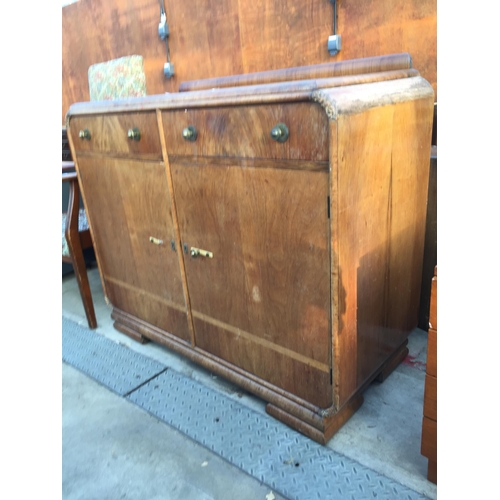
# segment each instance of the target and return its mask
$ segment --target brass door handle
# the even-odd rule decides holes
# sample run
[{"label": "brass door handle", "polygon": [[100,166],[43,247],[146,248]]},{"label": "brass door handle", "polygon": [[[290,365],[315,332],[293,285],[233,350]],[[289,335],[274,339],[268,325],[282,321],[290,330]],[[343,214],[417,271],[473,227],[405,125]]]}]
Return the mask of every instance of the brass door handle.
[{"label": "brass door handle", "polygon": [[84,129],[79,131],[79,138],[82,140],[90,140],[91,136],[90,132],[88,129]]},{"label": "brass door handle", "polygon": [[154,244],[159,245],[163,244],[163,240],[155,238],[155,237],[150,236],[149,241]]},{"label": "brass door handle", "polygon": [[139,130],[137,127],[133,127],[135,128],[129,129],[127,134],[128,138],[132,140],[139,141],[141,135]]},{"label": "brass door handle", "polygon": [[198,256],[199,255],[209,258],[213,258],[213,254],[212,252],[201,249],[195,247],[191,247],[190,253],[193,258]]}]

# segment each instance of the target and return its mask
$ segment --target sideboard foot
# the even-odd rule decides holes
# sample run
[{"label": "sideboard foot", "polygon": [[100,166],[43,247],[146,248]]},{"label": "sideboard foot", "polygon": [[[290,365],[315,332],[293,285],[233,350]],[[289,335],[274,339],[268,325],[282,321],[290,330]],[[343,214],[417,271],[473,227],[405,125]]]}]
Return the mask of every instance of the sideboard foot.
[{"label": "sideboard foot", "polygon": [[266,407],[266,412],[275,418],[320,444],[325,445],[330,439],[351,417],[359,408],[363,402],[363,395],[357,395],[342,407],[336,414],[322,419],[321,424],[317,427],[303,421],[280,408],[270,403]]},{"label": "sideboard foot", "polygon": [[375,379],[375,381],[380,383],[384,382],[391,373],[398,367],[401,362],[405,359],[409,352],[407,345],[407,339],[393,354],[384,364],[381,369],[381,370]]},{"label": "sideboard foot", "polygon": [[150,340],[146,337],[140,334],[128,327],[122,324],[117,321],[115,321],[113,325],[115,329],[128,336],[141,344],[145,344],[149,342]]}]

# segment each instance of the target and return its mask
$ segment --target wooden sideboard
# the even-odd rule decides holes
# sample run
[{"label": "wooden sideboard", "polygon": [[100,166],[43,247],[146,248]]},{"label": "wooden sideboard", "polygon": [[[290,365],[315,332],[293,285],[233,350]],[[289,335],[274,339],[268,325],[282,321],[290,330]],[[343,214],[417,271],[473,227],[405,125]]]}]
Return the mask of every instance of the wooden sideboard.
[{"label": "wooden sideboard", "polygon": [[437,265],[434,271],[434,276],[432,280],[428,336],[427,363],[425,384],[423,417],[422,430],[421,453],[428,458],[428,480],[437,484]]},{"label": "wooden sideboard", "polygon": [[351,76],[203,90],[116,101],[73,104],[67,114],[67,128],[91,228],[106,299],[112,307],[115,328],[139,341],[154,340],[267,400],[267,412],[320,443],[325,443],[362,403],[362,391],[371,380],[393,369],[406,354],[407,335],[417,325],[424,242],[429,161],[434,95],[431,85],[412,70],[392,74]]}]

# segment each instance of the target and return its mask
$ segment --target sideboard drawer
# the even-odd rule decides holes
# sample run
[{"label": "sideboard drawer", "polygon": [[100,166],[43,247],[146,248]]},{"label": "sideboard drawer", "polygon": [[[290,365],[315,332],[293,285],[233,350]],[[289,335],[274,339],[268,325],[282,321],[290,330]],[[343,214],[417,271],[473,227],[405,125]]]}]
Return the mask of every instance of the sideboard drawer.
[{"label": "sideboard drawer", "polygon": [[[329,124],[325,112],[318,104],[306,102],[288,104],[250,105],[232,107],[177,110],[169,110],[162,113],[164,133],[169,156],[204,156],[290,160],[328,161]],[[279,124],[285,124],[288,130],[288,138],[282,142],[271,138],[271,130]],[[196,130],[196,140],[189,140],[183,137],[183,130],[190,126]]]},{"label": "sideboard drawer", "polygon": [[112,114],[101,116],[79,116],[71,119],[71,130],[73,142],[76,152],[94,152],[120,156],[126,155],[139,156],[144,158],[158,160],[162,159],[161,145],[159,136],[156,116],[156,112],[143,112],[145,113]]}]

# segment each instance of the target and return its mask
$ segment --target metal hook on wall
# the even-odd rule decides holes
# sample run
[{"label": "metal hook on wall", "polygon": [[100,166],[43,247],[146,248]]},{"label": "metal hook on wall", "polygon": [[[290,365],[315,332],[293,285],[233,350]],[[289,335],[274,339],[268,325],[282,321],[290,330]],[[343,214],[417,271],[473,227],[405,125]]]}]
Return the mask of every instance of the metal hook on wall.
[{"label": "metal hook on wall", "polygon": [[170,52],[168,42],[168,38],[170,34],[165,11],[164,0],[159,0],[160,8],[160,22],[158,28],[158,33],[161,39],[165,40],[166,46],[167,57],[167,61],[164,65],[164,73],[167,78],[172,78],[174,75],[174,66],[170,59]]},{"label": "metal hook on wall", "polygon": [[333,35],[329,36],[328,41],[328,50],[331,56],[336,55],[341,49],[342,42],[341,35],[337,35],[337,0],[329,0],[333,5],[333,11],[334,9],[333,18],[334,18],[333,23]]}]

